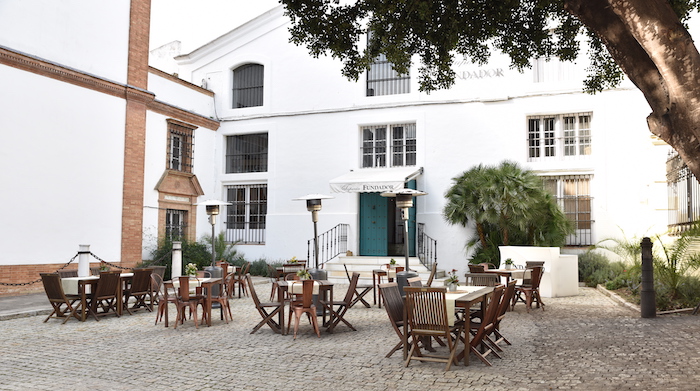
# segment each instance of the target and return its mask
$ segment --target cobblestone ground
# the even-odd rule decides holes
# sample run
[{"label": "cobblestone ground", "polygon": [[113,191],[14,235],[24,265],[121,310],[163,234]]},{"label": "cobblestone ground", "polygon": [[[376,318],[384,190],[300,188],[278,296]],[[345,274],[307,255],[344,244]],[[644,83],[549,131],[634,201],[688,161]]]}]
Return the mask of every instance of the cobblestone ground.
[{"label": "cobblestone ground", "polygon": [[[696,390],[700,388],[700,318],[686,315],[645,319],[590,288],[581,288],[577,297],[545,299],[546,312],[535,310],[528,314],[521,304],[505,318],[501,328],[514,345],[505,347],[503,359],[493,358],[493,367],[487,367],[472,355],[470,367],[454,366],[445,374],[444,364],[413,362],[407,369],[403,365],[400,352],[388,359],[383,356],[397,341],[384,309],[357,306],[348,311],[347,318],[359,331],[353,332],[341,324],[333,335],[323,332],[318,339],[307,322],[302,322],[298,339],[273,333],[267,326],[254,334],[249,333],[260,318],[250,298],[231,299],[234,321],[227,325],[215,318],[213,326],[196,328],[191,321],[175,329],[154,324],[154,314],[146,312],[82,323],[72,320],[63,326],[57,319],[42,324],[43,316],[0,321],[0,390],[171,390],[268,390],[301,387],[318,390],[569,390]],[[262,298],[269,294],[270,283],[255,285]],[[336,296],[342,296],[347,286],[336,286]]]}]

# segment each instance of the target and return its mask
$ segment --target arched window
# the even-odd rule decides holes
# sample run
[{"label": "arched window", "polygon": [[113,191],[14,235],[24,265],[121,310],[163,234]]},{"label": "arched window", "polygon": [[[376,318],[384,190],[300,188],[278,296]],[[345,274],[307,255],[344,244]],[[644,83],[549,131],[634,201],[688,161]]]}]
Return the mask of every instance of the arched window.
[{"label": "arched window", "polygon": [[233,81],[232,108],[240,108],[262,106],[263,102],[264,70],[264,66],[259,64],[246,64],[237,68],[232,71]]}]

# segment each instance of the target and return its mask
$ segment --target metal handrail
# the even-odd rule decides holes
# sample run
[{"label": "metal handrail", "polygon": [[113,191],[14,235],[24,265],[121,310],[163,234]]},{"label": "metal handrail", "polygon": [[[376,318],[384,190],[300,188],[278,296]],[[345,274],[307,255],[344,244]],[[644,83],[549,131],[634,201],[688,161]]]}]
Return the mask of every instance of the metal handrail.
[{"label": "metal handrail", "polygon": [[429,236],[425,232],[425,228],[424,223],[418,223],[417,248],[417,254],[420,261],[429,271],[435,262],[437,262],[437,241]]},{"label": "metal handrail", "polygon": [[[347,248],[349,224],[343,224],[341,223],[318,236],[319,267],[331,260],[339,255],[347,252]],[[313,238],[307,241],[307,254],[308,264],[312,265],[315,258]]]}]

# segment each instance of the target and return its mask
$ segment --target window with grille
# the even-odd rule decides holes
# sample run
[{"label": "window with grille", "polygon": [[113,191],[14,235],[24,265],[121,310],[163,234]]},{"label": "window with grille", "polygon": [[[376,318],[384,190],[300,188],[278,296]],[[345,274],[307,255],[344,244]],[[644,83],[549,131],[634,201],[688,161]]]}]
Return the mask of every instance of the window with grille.
[{"label": "window with grille", "polygon": [[233,86],[232,95],[232,108],[241,108],[263,106],[264,67],[265,66],[258,64],[246,64],[237,68],[232,71]]},{"label": "window with grille", "polygon": [[167,209],[165,219],[165,237],[170,240],[181,240],[185,238],[185,234],[187,226],[187,211],[183,210]]},{"label": "window with grille", "polygon": [[416,155],[417,151],[416,138],[416,128],[415,124],[396,124],[394,125],[384,125],[365,127],[362,128],[362,167],[383,167],[412,166],[416,165]]},{"label": "window with grille", "polygon": [[267,184],[255,184],[253,185],[238,185],[226,186],[227,202],[231,203],[226,209],[226,240],[230,242],[238,242],[246,244],[265,244],[265,236],[267,205]]},{"label": "window with grille", "polygon": [[528,136],[528,161],[536,161],[557,159],[564,160],[575,158],[584,158],[590,156],[592,152],[591,143],[591,113],[584,113],[580,114],[572,114],[541,116],[531,116],[527,118]]},{"label": "window with grille", "polygon": [[259,134],[253,134],[229,136],[226,139],[227,144],[226,159],[226,173],[266,172],[268,160],[268,133],[261,133]]},{"label": "window with grille", "polygon": [[400,74],[393,69],[393,64],[382,54],[372,63],[367,73],[367,79],[366,96],[375,96],[399,94],[410,93],[410,74]]},{"label": "window with grille", "polygon": [[575,232],[567,238],[567,246],[588,246],[593,244],[592,235],[593,220],[592,219],[592,198],[590,194],[590,175],[572,175],[570,176],[546,176],[542,177],[545,188],[547,190],[556,197],[558,204],[568,219],[574,223],[575,227]]},{"label": "window with grille", "polygon": [[173,170],[191,173],[193,166],[194,130],[196,127],[191,126],[172,120],[168,120],[168,129],[167,168]]}]

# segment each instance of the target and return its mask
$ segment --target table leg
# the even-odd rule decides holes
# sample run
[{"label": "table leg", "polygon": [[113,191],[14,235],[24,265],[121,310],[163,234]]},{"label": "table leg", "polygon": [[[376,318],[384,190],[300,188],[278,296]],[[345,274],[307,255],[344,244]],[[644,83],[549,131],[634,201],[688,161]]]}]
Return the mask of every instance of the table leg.
[{"label": "table leg", "polygon": [[87,305],[87,298],[86,296],[84,283],[81,281],[78,282],[78,286],[81,296],[81,303],[82,307],[81,320],[82,322],[86,321],[87,313],[88,312]]},{"label": "table leg", "polygon": [[284,306],[285,308],[284,302],[285,292],[287,291],[287,287],[285,285],[284,290],[279,284],[277,289],[278,295],[278,300],[281,304],[281,308],[278,314],[278,323],[281,330],[280,331],[282,335],[287,335],[287,330],[285,330],[285,323]]}]

